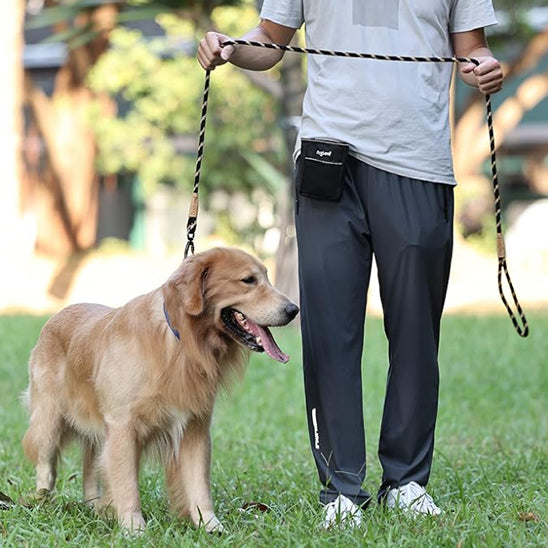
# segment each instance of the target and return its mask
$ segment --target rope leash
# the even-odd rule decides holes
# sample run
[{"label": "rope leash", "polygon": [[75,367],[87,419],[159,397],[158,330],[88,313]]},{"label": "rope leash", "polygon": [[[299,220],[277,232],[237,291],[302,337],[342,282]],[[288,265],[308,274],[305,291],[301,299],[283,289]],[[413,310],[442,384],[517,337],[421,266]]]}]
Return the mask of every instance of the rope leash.
[{"label": "rope leash", "polygon": [[[500,190],[496,160],[496,151],[493,120],[491,96],[485,94],[485,105],[490,144],[490,157],[495,210],[498,269],[497,279],[499,294],[518,335],[524,338],[529,335],[529,328],[527,320],[520,304],[508,271],[502,223]],[[232,39],[221,43],[222,48],[229,45],[243,45],[296,53],[367,59],[385,61],[444,63],[453,63],[464,62],[480,65],[477,59],[467,57],[411,56],[390,55],[305,48],[296,46],[275,44],[239,39]],[[194,239],[197,226],[197,219],[199,207],[198,192],[204,148],[208,101],[209,95],[211,70],[206,70],[204,90],[203,94],[198,147],[194,183],[187,224],[187,242],[184,255],[185,259],[189,251],[194,254]],[[518,319],[505,295],[503,285],[503,273],[505,278],[521,324]]]}]

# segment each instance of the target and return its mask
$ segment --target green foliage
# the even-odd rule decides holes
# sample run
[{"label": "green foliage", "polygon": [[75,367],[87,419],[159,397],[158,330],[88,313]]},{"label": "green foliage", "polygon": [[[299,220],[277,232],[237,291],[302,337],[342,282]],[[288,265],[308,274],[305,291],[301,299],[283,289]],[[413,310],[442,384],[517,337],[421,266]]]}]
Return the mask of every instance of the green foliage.
[{"label": "green foliage", "polygon": [[[254,353],[244,381],[235,384],[230,393],[219,398],[213,423],[212,492],[216,512],[226,528],[222,535],[214,537],[169,514],[161,469],[152,462],[144,465],[140,484],[147,529],[141,538],[127,538],[114,521],[98,517],[83,503],[80,450],[75,446],[65,454],[61,462],[54,501],[30,508],[22,506],[0,512],[0,546],[46,547],[75,546],[113,547],[140,546],[305,547],[331,546],[336,547],[544,547],[548,536],[548,417],[546,410],[548,371],[546,367],[548,315],[540,311],[529,316],[532,333],[525,341],[514,334],[507,316],[448,316],[444,321],[440,351],[441,393],[433,469],[429,489],[444,513],[437,519],[415,519],[385,511],[374,502],[365,512],[364,525],[361,529],[324,531],[321,526],[317,476],[309,448],[300,359],[300,333],[292,327],[277,330],[276,337],[292,359],[286,367]],[[15,501],[33,491],[34,471],[23,456],[20,442],[28,421],[16,397],[27,383],[26,361],[44,318],[0,316],[0,489]],[[382,477],[376,453],[387,369],[387,351],[381,319],[370,318],[367,323],[363,377],[368,466],[365,488],[375,494]]]},{"label": "green foliage", "polygon": [[504,33],[500,33],[500,29],[494,28],[496,35],[490,38],[490,44],[497,48],[507,45],[509,40],[512,42],[523,43],[529,40],[535,35],[536,31],[531,25],[527,15],[528,10],[538,7],[544,7],[548,6],[548,0],[493,0],[494,7],[500,13],[505,13],[500,22],[506,23]]},{"label": "green foliage", "polygon": [[198,9],[207,13],[212,11],[214,8],[222,6],[232,6],[241,4],[243,0],[130,0],[127,2],[131,5],[152,5],[159,6],[163,8],[174,9]]},{"label": "green foliage", "polygon": [[[194,46],[205,31],[196,27],[194,21],[165,14],[156,19],[165,30],[166,37],[145,40],[140,32],[120,27],[111,34],[111,50],[104,54],[90,74],[89,84],[98,95],[105,94],[118,99],[119,116],[111,117],[101,114],[101,101],[96,102],[89,117],[99,145],[98,168],[105,173],[129,171],[136,174],[150,194],[159,183],[175,184],[189,190],[192,186],[205,73],[196,61],[194,54],[169,53]],[[283,136],[277,125],[278,105],[275,99],[252,85],[243,72],[229,64],[212,72],[204,159],[201,186],[206,193],[214,189],[243,190],[247,192],[261,186],[274,192],[272,172],[257,168],[258,162],[246,160],[250,155],[259,155],[275,173],[284,166]],[[228,34],[239,34],[257,23],[257,13],[249,3],[245,8],[217,8],[212,15],[215,25]],[[185,142],[185,154],[177,153],[176,142]]]},{"label": "green foliage", "polygon": [[198,18],[210,14],[216,7],[225,6],[236,6],[241,4],[243,0],[57,0],[54,4],[41,10],[27,19],[26,28],[30,29],[47,27],[61,24],[65,30],[55,30],[44,42],[64,42],[72,49],[87,45],[102,34],[104,29],[97,27],[97,22],[92,19],[82,22],[78,16],[84,13],[90,14],[99,7],[106,5],[113,5],[117,6],[117,12],[113,17],[114,24],[118,25],[130,22],[151,19],[165,13],[185,12],[191,13]]},{"label": "green foliage", "polygon": [[499,10],[518,11],[541,6],[548,6],[548,0],[493,0],[493,2],[495,9]]}]

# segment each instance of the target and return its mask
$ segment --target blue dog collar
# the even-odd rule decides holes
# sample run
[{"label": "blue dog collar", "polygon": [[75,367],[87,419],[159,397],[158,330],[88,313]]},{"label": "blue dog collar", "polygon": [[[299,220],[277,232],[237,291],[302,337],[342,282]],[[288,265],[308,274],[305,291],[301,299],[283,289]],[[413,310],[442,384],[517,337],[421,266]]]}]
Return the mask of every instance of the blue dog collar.
[{"label": "blue dog collar", "polygon": [[170,329],[174,335],[179,341],[180,339],[180,335],[179,331],[174,328],[171,323],[166,308],[165,302],[164,300],[163,306],[163,310],[166,321]]}]

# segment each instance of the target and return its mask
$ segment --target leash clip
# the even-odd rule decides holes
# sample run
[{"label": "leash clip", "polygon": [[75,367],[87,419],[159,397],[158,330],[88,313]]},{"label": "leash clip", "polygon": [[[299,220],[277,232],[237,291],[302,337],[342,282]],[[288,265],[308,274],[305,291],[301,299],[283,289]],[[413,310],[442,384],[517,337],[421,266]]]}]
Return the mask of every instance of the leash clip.
[{"label": "leash clip", "polygon": [[192,239],[189,239],[185,247],[184,256],[185,260],[187,258],[189,250],[190,250],[192,255],[194,255],[195,252],[195,248],[194,243]]}]

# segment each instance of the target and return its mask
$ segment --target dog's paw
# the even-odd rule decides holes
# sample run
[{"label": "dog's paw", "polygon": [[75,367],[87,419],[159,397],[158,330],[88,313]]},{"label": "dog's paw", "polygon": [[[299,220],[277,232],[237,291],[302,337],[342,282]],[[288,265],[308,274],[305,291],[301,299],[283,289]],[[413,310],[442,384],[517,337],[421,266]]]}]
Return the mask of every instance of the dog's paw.
[{"label": "dog's paw", "polygon": [[141,514],[142,513],[131,512],[133,513],[127,513],[122,515],[119,519],[120,526],[124,532],[124,536],[138,536],[143,534],[145,529],[145,522]]},{"label": "dog's paw", "polygon": [[206,532],[211,533],[222,533],[224,529],[222,524],[221,523],[215,515],[212,515],[207,522],[205,522],[204,528]]},{"label": "dog's paw", "polygon": [[100,514],[103,512],[104,506],[102,503],[101,497],[97,496],[99,497],[89,498],[85,498],[83,501],[85,505],[93,510],[98,514]]},{"label": "dog's paw", "polygon": [[42,488],[37,490],[35,494],[35,498],[38,503],[42,503],[47,501],[51,499],[51,493],[50,489]]},{"label": "dog's paw", "polygon": [[221,523],[212,510],[203,510],[198,506],[196,506],[194,511],[190,512],[189,516],[192,521],[196,527],[203,527],[207,533],[221,533],[224,529]]},{"label": "dog's paw", "polygon": [[23,506],[30,507],[38,506],[46,503],[52,500],[52,495],[51,491],[45,488],[42,488],[29,495],[24,496],[19,499],[19,504]]},{"label": "dog's paw", "polygon": [[90,500],[87,504],[91,505],[97,515],[103,518],[108,519],[117,519],[117,513],[115,508],[111,499],[104,497],[99,498]]}]

